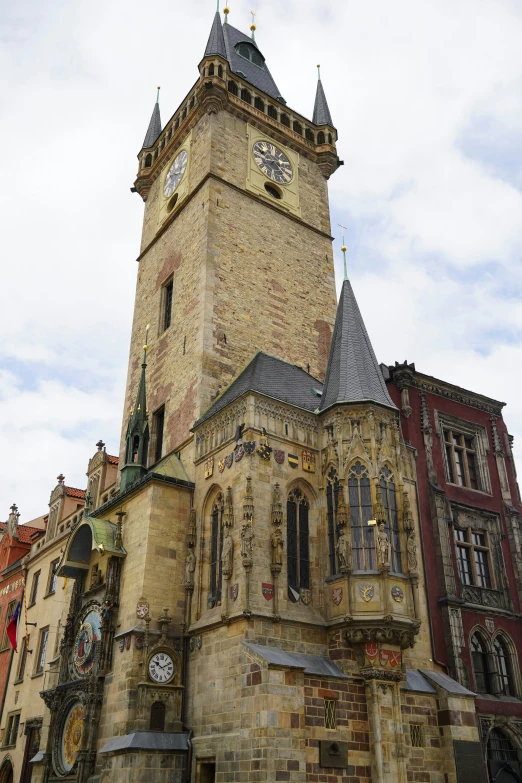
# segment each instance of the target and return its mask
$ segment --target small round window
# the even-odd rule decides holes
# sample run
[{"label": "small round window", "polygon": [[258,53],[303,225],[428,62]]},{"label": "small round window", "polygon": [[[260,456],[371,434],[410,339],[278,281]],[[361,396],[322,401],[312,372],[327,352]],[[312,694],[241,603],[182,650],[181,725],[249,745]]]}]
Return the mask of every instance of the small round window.
[{"label": "small round window", "polygon": [[272,197],[279,200],[282,198],[282,194],[280,190],[273,185],[267,182],[264,186],[267,193]]}]

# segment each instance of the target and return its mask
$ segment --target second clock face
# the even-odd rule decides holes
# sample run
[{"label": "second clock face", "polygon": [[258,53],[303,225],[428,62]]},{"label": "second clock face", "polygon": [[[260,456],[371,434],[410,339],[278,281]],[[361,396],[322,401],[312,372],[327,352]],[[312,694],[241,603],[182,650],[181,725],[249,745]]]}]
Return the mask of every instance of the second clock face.
[{"label": "second clock face", "polygon": [[76,671],[79,675],[87,675],[91,670],[94,663],[94,657],[95,645],[101,638],[101,617],[98,609],[92,609],[84,617],[77,634],[73,654],[73,660]]},{"label": "second clock face", "polygon": [[262,172],[273,181],[282,184],[287,184],[292,180],[293,174],[291,163],[285,154],[274,145],[267,141],[257,141],[253,147],[253,156],[256,163]]},{"label": "second clock face", "polygon": [[177,188],[182,178],[185,171],[188,159],[188,153],[183,149],[176,157],[171,165],[166,177],[164,185],[164,197],[169,198]]},{"label": "second clock face", "polygon": [[162,683],[166,683],[173,677],[174,671],[174,662],[171,656],[163,652],[158,652],[150,658],[148,667],[150,678],[155,682]]}]

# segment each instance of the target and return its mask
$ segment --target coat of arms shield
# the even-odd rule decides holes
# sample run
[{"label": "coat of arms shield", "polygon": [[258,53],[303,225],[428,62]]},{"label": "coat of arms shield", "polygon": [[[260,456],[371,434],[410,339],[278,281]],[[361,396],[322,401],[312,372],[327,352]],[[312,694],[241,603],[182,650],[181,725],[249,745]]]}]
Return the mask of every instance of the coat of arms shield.
[{"label": "coat of arms shield", "polygon": [[310,589],[301,588],[300,591],[300,598],[302,602],[304,605],[308,605],[311,603],[312,597],[312,593]]},{"label": "coat of arms shield", "polygon": [[265,599],[268,601],[272,600],[272,599],[274,595],[274,584],[262,583],[262,593]]},{"label": "coat of arms shield", "polygon": [[247,455],[251,455],[254,453],[256,446],[256,442],[254,441],[248,441],[243,444],[244,453]]},{"label": "coat of arms shield", "polygon": [[220,473],[224,473],[223,472],[225,468],[225,459],[221,459],[218,463],[218,469]]},{"label": "coat of arms shield", "polygon": [[362,584],[358,586],[360,595],[365,602],[371,601],[374,595],[374,585]]},{"label": "coat of arms shield", "polygon": [[238,597],[239,588],[239,584],[235,583],[230,585],[230,596],[232,601],[236,601],[237,597]]},{"label": "coat of arms shield", "polygon": [[274,453],[274,458],[276,463],[279,464],[283,464],[285,459],[285,452],[281,450],[275,448]]},{"label": "coat of arms shield", "polygon": [[239,462],[242,458],[244,454],[244,449],[242,445],[238,445],[240,446],[237,446],[234,452],[234,458],[235,462]]},{"label": "coat of arms shield", "polygon": [[231,467],[233,463],[234,456],[233,452],[225,457],[225,464],[227,468],[230,468]]},{"label": "coat of arms shield", "polygon": [[342,601],[343,595],[343,589],[342,587],[332,588],[332,599],[335,605],[339,606]]}]

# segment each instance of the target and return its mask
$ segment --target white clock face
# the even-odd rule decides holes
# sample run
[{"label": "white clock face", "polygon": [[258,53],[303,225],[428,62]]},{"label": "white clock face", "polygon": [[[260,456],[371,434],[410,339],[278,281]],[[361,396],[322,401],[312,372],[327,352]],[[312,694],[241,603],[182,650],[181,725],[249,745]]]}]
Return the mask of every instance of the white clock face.
[{"label": "white clock face", "polygon": [[254,144],[252,152],[255,162],[263,173],[272,180],[280,184],[287,184],[292,180],[293,174],[291,163],[285,154],[274,145],[267,141],[259,141]]},{"label": "white clock face", "polygon": [[158,652],[151,657],[148,668],[150,677],[154,682],[161,683],[166,683],[173,677],[174,671],[174,662],[171,656],[163,652]]},{"label": "white clock face", "polygon": [[171,165],[166,177],[164,185],[164,197],[169,198],[177,188],[184,174],[188,159],[188,153],[183,149],[176,157]]}]

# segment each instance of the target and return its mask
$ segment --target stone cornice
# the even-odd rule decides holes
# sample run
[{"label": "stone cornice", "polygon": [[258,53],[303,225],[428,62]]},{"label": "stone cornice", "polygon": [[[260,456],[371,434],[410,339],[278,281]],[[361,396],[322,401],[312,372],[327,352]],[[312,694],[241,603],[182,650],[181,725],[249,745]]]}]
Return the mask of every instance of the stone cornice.
[{"label": "stone cornice", "polygon": [[487,397],[426,375],[415,372],[412,381],[412,385],[422,391],[441,396],[471,407],[486,411],[486,412],[500,416],[505,403]]}]

